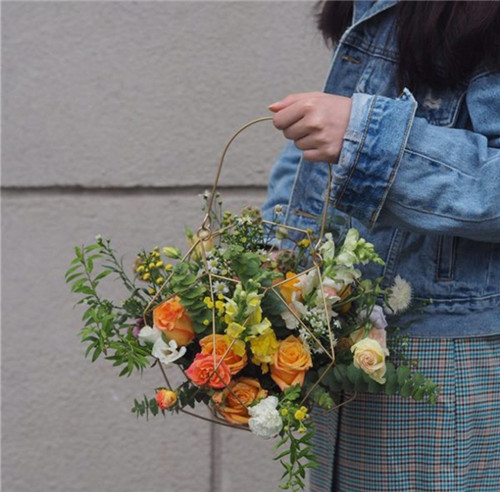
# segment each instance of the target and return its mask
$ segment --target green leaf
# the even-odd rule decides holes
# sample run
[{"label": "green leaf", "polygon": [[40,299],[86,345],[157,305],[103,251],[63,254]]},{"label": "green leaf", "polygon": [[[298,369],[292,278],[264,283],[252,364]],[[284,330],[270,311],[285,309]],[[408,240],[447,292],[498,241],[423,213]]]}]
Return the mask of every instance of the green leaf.
[{"label": "green leaf", "polygon": [[399,385],[402,386],[404,385],[406,381],[410,376],[410,369],[406,366],[400,366],[397,370],[397,376]]},{"label": "green leaf", "polygon": [[403,397],[407,398],[412,395],[413,389],[413,384],[411,380],[407,380],[403,385],[400,390],[400,395]]},{"label": "green leaf", "polygon": [[85,272],[79,272],[69,276],[65,281],[67,283],[69,283],[75,279],[85,274],[83,273]]},{"label": "green leaf", "polygon": [[65,274],[65,277],[67,277],[73,272],[81,268],[83,266],[79,263],[76,265],[75,265],[67,270]]},{"label": "green leaf", "polygon": [[75,246],[74,249],[76,257],[80,260],[82,260],[83,256],[81,248],[80,248],[77,246]]}]

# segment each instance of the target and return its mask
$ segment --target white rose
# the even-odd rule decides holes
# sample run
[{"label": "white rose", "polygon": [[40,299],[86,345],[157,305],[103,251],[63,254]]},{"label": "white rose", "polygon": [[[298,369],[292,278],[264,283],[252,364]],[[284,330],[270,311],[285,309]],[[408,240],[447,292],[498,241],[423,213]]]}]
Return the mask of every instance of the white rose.
[{"label": "white rose", "polygon": [[283,422],[277,408],[279,402],[277,397],[273,396],[269,396],[261,401],[257,404],[249,408],[248,411],[251,417],[248,422],[250,430],[255,434],[265,439],[269,439],[279,433],[282,427]]}]

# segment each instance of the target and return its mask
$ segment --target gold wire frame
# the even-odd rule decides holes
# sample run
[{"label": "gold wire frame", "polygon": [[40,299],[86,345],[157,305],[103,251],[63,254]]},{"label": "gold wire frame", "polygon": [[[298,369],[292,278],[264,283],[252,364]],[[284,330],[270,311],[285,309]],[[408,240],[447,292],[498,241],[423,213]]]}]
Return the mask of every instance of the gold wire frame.
[{"label": "gold wire frame", "polygon": [[[325,202],[318,241],[313,247],[313,239],[309,230],[303,229],[266,220],[262,220],[262,224],[290,231],[301,233],[308,239],[311,246],[311,253],[312,266],[292,277],[283,280],[261,289],[262,295],[272,290],[277,297],[328,358],[330,362],[326,369],[302,399],[299,405],[304,405],[312,392],[318,385],[335,363],[335,340],[332,330],[328,308],[322,281],[319,282],[329,337],[329,347],[325,346],[290,307],[284,298],[279,288],[282,285],[315,271],[318,279],[322,280],[321,271],[322,258],[319,252],[319,247],[325,232],[331,187],[331,164],[328,163],[328,176]],[[272,117],[261,117],[248,122],[237,130],[228,141],[225,146],[219,161],[216,175],[207,205],[207,211],[201,225],[196,234],[196,239],[180,262],[188,261],[196,250],[200,254],[205,270],[196,278],[200,280],[208,275],[209,288],[209,296],[214,306],[215,300],[213,285],[214,279],[239,284],[239,280],[212,273],[208,267],[207,258],[206,242],[215,239],[235,226],[235,223],[213,232],[211,214],[221,173],[226,154],[230,146],[237,136],[250,126],[263,121],[272,120]],[[220,417],[217,413],[216,405],[206,404],[211,414],[210,418],[185,409],[180,407],[180,411],[190,416],[221,425],[247,431],[251,430],[245,425],[233,424]],[[233,339],[217,363],[216,344],[216,327],[215,308],[212,307],[212,326],[214,369],[207,379],[209,380],[215,375],[222,381],[218,368],[232,348],[237,339]],[[169,283],[174,272],[172,271],[160,287],[143,312],[144,321],[159,298],[163,290]],[[154,364],[158,365],[166,385],[170,390],[174,390],[161,362],[157,359]],[[235,399],[244,407],[249,408],[227,384],[221,390],[228,390]],[[332,410],[348,403],[355,398],[356,392],[352,397],[331,409]],[[191,396],[192,400],[204,388],[200,387]],[[187,380],[187,376],[183,368],[177,366]],[[244,327],[248,319],[243,323]]]}]

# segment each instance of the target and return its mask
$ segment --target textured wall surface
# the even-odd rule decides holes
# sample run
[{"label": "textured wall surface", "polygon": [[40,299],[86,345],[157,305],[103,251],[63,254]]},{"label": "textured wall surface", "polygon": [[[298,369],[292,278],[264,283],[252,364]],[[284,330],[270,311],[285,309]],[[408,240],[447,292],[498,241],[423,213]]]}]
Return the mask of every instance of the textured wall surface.
[{"label": "textured wall surface", "polygon": [[[160,244],[183,245],[183,224],[196,227],[201,219],[199,193],[210,185],[221,149],[232,132],[249,119],[268,114],[267,105],[291,92],[320,90],[330,57],[315,29],[309,2],[2,2],[2,295],[2,491],[7,492],[245,492],[274,491],[282,470],[272,462],[271,444],[244,432],[232,431],[183,416],[137,421],[130,412],[132,400],[162,383],[158,373],[148,372],[141,378],[117,379],[115,370],[105,361],[92,364],[83,358],[84,347],[79,343],[80,314],[62,279],[72,255],[72,245],[91,242],[97,233],[109,236],[130,263],[137,250]],[[262,123],[241,137],[228,156],[228,166],[222,176],[223,195],[229,208],[262,203],[270,167],[285,140],[269,123]]]}]

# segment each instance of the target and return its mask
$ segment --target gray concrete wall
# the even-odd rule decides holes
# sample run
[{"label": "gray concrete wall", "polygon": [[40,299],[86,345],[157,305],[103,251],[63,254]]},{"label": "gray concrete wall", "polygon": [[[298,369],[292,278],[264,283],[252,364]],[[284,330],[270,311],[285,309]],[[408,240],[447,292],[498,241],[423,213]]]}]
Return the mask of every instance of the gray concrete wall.
[{"label": "gray concrete wall", "polygon": [[[162,383],[155,372],[120,380],[109,363],[85,361],[78,337],[80,313],[62,278],[76,244],[89,243],[97,233],[108,235],[130,263],[137,250],[160,244],[183,244],[183,224],[196,227],[201,219],[197,194],[211,184],[221,148],[234,130],[252,118],[268,114],[267,105],[289,93],[321,89],[330,57],[314,27],[310,2],[2,2],[2,400],[2,491],[7,492],[247,492],[275,490],[281,470],[272,460],[271,445],[247,433],[228,430],[181,415],[138,422],[130,412],[132,400]],[[268,122],[242,136],[228,156],[228,166],[222,177],[222,190],[230,209],[263,202],[269,169],[284,141]]]}]

